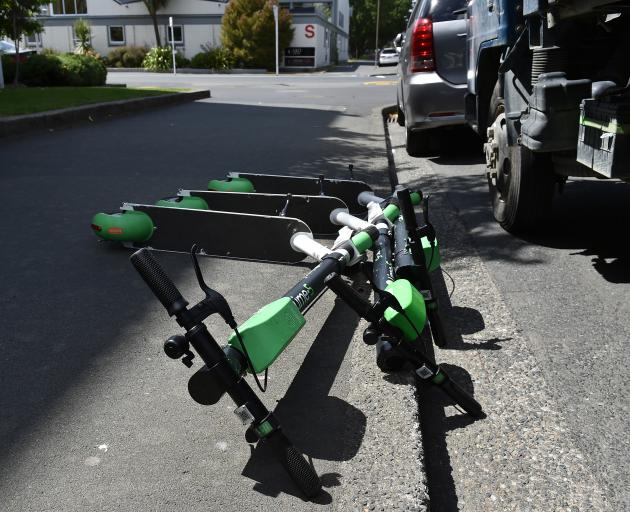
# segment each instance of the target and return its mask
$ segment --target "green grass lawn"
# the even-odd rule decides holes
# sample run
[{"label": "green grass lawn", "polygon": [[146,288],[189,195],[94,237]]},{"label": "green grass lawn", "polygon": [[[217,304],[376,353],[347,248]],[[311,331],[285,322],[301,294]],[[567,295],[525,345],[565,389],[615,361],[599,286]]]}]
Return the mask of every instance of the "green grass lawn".
[{"label": "green grass lawn", "polygon": [[8,87],[0,90],[0,116],[10,116],[27,114],[97,103],[114,101],[166,94],[176,92],[183,92],[187,89],[153,88],[140,88],[132,89],[120,87],[22,87],[14,88]]}]

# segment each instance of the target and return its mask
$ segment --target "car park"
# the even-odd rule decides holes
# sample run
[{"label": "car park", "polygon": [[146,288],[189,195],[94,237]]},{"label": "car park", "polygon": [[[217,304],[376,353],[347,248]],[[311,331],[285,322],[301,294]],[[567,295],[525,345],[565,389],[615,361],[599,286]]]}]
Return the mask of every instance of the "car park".
[{"label": "car park", "polygon": [[406,149],[410,156],[420,156],[426,151],[428,142],[427,130],[433,128],[465,124],[464,107],[464,98],[467,91],[466,66],[466,0],[419,0],[412,11],[405,34],[400,57],[400,81],[397,92],[398,123],[406,129]]}]

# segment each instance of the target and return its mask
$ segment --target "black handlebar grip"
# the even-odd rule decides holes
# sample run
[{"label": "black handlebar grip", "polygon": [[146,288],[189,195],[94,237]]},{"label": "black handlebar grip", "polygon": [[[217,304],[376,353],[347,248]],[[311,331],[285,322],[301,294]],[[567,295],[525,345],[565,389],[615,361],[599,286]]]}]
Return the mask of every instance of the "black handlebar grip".
[{"label": "black handlebar grip", "polygon": [[470,394],[461,388],[458,384],[447,377],[445,381],[440,386],[443,391],[457,404],[466,412],[471,416],[475,418],[482,418],[486,415],[483,412],[482,407]]},{"label": "black handlebar grip", "polygon": [[295,448],[281,431],[277,431],[269,435],[265,440],[270,444],[276,457],[306,497],[311,500],[317,496],[320,492],[322,487],[321,482],[314,468],[309,464],[301,453]]},{"label": "black handlebar grip", "polygon": [[172,316],[186,307],[188,303],[182,296],[174,284],[157,261],[152,256],[149,250],[143,248],[134,253],[130,258],[131,262],[146,283],[166,309],[169,315]]}]

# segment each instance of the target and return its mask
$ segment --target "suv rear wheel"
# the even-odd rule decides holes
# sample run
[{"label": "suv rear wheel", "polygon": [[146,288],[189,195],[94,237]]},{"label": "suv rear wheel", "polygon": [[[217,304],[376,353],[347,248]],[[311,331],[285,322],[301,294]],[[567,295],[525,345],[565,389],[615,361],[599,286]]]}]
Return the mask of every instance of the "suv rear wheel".
[{"label": "suv rear wheel", "polygon": [[538,228],[550,215],[556,180],[549,155],[535,153],[521,145],[508,146],[507,125],[504,100],[500,96],[499,82],[497,82],[490,101],[488,139],[485,146],[488,182],[494,217],[505,230],[511,232],[520,232]]},{"label": "suv rear wheel", "polygon": [[417,132],[412,131],[407,127],[405,127],[406,137],[406,150],[409,156],[416,157],[425,156],[429,150],[429,139],[426,133],[415,131]]}]

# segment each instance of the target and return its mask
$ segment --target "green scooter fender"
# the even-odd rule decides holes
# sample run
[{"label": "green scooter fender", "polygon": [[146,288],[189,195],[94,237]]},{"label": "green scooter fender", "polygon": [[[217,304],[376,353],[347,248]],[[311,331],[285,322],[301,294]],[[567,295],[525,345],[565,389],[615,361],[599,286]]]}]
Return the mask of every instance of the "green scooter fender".
[{"label": "green scooter fender", "polygon": [[204,210],[209,210],[208,204],[203,198],[191,196],[177,196],[179,197],[168,198],[159,200],[154,204],[158,206],[176,208],[182,208]]},{"label": "green scooter fender", "polygon": [[425,303],[422,295],[407,279],[398,279],[388,285],[385,290],[393,295],[398,301],[405,313],[404,315],[397,311],[391,308],[387,308],[384,313],[385,320],[391,325],[401,330],[406,340],[411,341],[415,341],[424,328],[427,320]]},{"label": "green scooter fender", "polygon": [[144,242],[150,239],[153,234],[155,227],[153,222],[149,216],[145,213],[131,210],[113,214],[101,213],[95,214],[91,222],[91,226],[95,234],[103,239],[124,242]]},{"label": "green scooter fender", "polygon": [[233,192],[243,192],[248,193],[255,192],[254,186],[250,180],[238,177],[232,178],[232,177],[221,180],[211,180],[208,184],[208,190],[212,191]]}]

